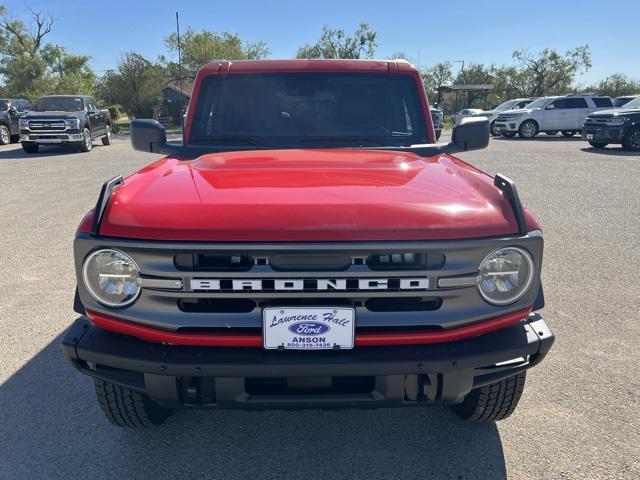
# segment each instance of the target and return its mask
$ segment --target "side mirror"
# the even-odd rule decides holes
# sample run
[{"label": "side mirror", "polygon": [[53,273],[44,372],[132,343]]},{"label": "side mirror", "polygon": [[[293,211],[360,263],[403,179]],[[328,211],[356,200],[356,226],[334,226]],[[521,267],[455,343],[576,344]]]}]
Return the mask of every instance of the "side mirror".
[{"label": "side mirror", "polygon": [[164,153],[167,145],[166,131],[163,125],[156,120],[148,119],[134,119],[130,124],[130,136],[132,147],[136,150],[155,153]]},{"label": "side mirror", "polygon": [[11,105],[8,110],[9,110],[9,112],[14,114],[17,113],[18,110],[17,109],[15,106]]},{"label": "side mirror", "polygon": [[475,117],[467,117],[463,118],[455,125],[453,129],[451,142],[444,147],[445,153],[451,153],[483,149],[488,145],[490,136],[489,119],[484,116],[479,116]]}]

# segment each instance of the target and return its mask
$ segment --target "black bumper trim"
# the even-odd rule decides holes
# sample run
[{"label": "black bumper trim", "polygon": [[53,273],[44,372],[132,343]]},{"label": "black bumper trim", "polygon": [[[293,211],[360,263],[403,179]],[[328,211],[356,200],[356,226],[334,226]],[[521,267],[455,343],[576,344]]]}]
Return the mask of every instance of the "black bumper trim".
[{"label": "black bumper trim", "polygon": [[[117,334],[95,327],[83,315],[74,322],[63,338],[62,349],[75,367],[85,374],[140,391],[174,406],[191,406],[179,388],[184,379],[215,379],[216,405],[198,405],[248,408],[255,406],[290,404],[354,405],[360,403],[391,404],[405,404],[405,380],[417,381],[423,391],[417,398],[450,402],[459,401],[473,388],[511,376],[540,362],[554,343],[554,335],[540,315],[534,314],[518,325],[462,341],[437,344],[407,346],[363,347],[348,351],[299,352],[295,351],[276,352],[255,348],[184,347],[147,343],[131,337]],[[244,392],[244,380],[248,378],[315,377],[351,377],[376,376],[376,390],[365,395],[310,395],[249,395]]]}]

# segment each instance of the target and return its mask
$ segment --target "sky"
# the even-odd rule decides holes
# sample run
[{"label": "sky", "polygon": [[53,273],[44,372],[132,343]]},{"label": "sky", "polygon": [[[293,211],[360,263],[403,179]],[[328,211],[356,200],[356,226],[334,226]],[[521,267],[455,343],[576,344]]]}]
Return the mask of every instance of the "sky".
[{"label": "sky", "polygon": [[618,0],[612,3],[593,0],[536,0],[531,2],[464,0],[451,1],[359,0],[280,1],[132,0],[85,1],[59,0],[0,0],[14,17],[28,19],[27,7],[54,15],[57,22],[46,40],[62,45],[71,52],[91,56],[91,64],[98,74],[115,67],[122,52],[134,50],[151,59],[167,53],[163,38],[175,30],[175,12],[179,11],[182,31],[188,27],[237,33],[245,41],[266,40],[273,58],[294,58],[298,46],[318,40],[324,24],[353,33],[360,22],[366,22],[378,33],[376,58],[387,58],[397,52],[404,52],[415,64],[428,66],[441,61],[451,60],[456,70],[462,67],[460,61],[504,65],[512,64],[512,51],[525,48],[534,53],[548,46],[564,52],[578,45],[590,44],[593,68],[575,79],[580,86],[594,83],[612,73],[619,72],[640,80],[640,36],[640,0]]}]

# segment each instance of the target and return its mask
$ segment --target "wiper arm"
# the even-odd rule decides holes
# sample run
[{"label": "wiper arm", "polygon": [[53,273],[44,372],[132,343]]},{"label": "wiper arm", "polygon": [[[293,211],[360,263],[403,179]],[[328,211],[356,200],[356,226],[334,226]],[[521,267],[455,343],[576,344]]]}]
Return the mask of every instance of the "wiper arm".
[{"label": "wiper arm", "polygon": [[354,142],[371,143],[378,146],[387,146],[387,144],[380,141],[366,137],[354,136],[313,136],[311,137],[305,137],[300,139],[300,143],[321,142],[343,142],[350,143]]}]

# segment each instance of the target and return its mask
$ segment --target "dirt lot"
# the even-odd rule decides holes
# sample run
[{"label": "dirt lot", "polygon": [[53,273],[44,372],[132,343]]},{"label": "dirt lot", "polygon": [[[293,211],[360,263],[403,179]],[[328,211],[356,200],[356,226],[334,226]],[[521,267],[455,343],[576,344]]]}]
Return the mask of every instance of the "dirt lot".
[{"label": "dirt lot", "polygon": [[428,478],[601,479],[640,478],[639,394],[640,332],[640,156],[612,148],[599,153],[577,139],[541,137],[530,141],[493,139],[488,149],[460,156],[490,173],[500,172],[516,180],[524,203],[537,213],[544,228],[546,247],[543,277],[548,304],[543,312],[558,339],[546,361],[530,373],[520,407],[512,418],[497,424],[470,426],[459,421],[444,407],[368,411],[240,412],[183,411],[173,415],[165,426],[145,431],[120,430],[106,423],[95,402],[91,379],[76,373],[64,359],[58,344],[61,335],[75,317],[71,307],[75,282],[72,263],[72,237],[83,213],[94,205],[101,182],[115,174],[126,174],[159,157],[132,151],[126,139],[84,154],[52,149],[27,157],[17,145],[0,147],[0,433],[0,479],[77,477],[82,478]]}]

